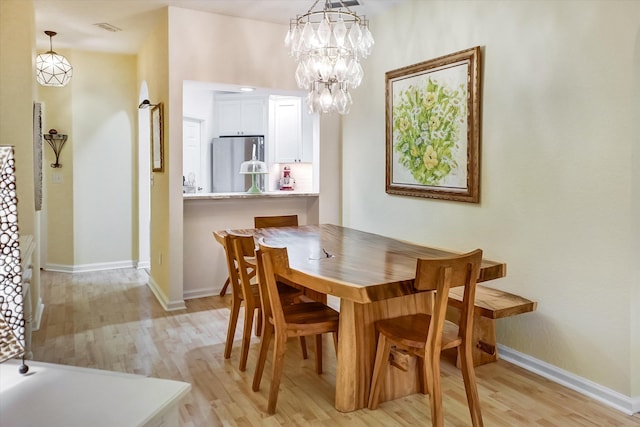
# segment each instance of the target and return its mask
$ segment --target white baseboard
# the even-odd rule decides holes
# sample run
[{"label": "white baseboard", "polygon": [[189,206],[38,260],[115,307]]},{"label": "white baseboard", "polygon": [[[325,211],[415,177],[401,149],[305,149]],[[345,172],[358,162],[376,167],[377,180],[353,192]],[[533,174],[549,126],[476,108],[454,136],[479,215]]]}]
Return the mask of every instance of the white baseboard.
[{"label": "white baseboard", "polygon": [[44,304],[43,304],[41,299],[39,299],[39,300],[36,304],[36,308],[35,310],[32,314],[32,332],[38,331],[40,328],[42,316],[44,309]]},{"label": "white baseboard", "polygon": [[181,300],[170,301],[168,297],[164,293],[158,286],[154,279],[149,275],[148,286],[152,292],[165,310],[168,311],[172,311],[186,309],[186,307],[183,299]]},{"label": "white baseboard", "polygon": [[[98,263],[94,264],[76,265],[46,264],[43,270],[67,273],[73,273],[99,271],[107,270],[120,269],[135,268],[142,269],[151,267],[145,266],[140,262],[136,267],[134,261],[120,261],[122,262]],[[171,301],[161,290],[151,276],[149,276],[148,286],[162,306],[167,311],[181,310],[186,308],[184,299]],[[202,296],[210,296],[208,295],[198,295],[191,298],[196,298]]]},{"label": "white baseboard", "polygon": [[66,265],[58,264],[46,263],[42,268],[43,270],[48,271],[58,272],[69,273],[73,273],[73,270],[74,266],[70,265]]},{"label": "white baseboard", "polygon": [[[202,289],[185,291],[183,296],[185,300],[200,298],[206,297],[215,296],[219,295],[220,290],[215,290],[210,288]],[[230,289],[229,292],[230,294]]]},{"label": "white baseboard", "polygon": [[523,368],[596,400],[628,415],[632,415],[640,411],[640,396],[629,397],[584,378],[545,362],[502,345],[498,344],[499,355],[501,359]]},{"label": "white baseboard", "polygon": [[44,270],[51,271],[69,273],[89,272],[98,271],[118,269],[134,268],[134,262],[130,260],[126,261],[122,261],[101,263],[78,265],[67,265],[47,263],[43,268]]},{"label": "white baseboard", "polygon": [[136,264],[136,268],[139,269],[149,269],[151,268],[150,261],[137,261]]}]

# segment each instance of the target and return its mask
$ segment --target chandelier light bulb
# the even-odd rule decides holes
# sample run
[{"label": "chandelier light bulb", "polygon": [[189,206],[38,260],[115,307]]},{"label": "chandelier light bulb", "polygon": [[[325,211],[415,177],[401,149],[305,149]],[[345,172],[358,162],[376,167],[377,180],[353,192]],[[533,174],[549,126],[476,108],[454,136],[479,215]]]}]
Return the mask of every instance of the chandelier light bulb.
[{"label": "chandelier light bulb", "polygon": [[324,0],[324,9],[315,9],[320,0],[316,0],[306,13],[291,20],[290,27],[285,38],[285,46],[290,54],[298,63],[295,74],[296,83],[299,87],[308,91],[308,103],[310,112],[335,112],[346,115],[352,102],[349,90],[357,88],[361,84],[364,74],[360,61],[368,57],[372,52],[374,41],[365,18],[358,15],[338,0],[339,7],[333,8],[330,0]]}]

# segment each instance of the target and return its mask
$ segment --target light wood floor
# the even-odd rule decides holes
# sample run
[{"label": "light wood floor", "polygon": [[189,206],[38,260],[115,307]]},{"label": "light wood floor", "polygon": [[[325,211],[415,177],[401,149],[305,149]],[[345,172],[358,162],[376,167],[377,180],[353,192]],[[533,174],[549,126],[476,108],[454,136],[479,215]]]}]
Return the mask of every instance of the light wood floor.
[{"label": "light wood floor", "polygon": [[[238,371],[240,332],[239,326],[231,359],[225,361],[223,354],[228,315],[229,298],[211,297],[187,301],[187,310],[168,313],[163,310],[146,285],[147,275],[144,270],[118,270],[110,272],[66,274],[42,272],[42,297],[45,307],[40,330],[33,334],[34,360],[140,374],[189,382],[193,388],[180,407],[181,425],[187,427],[230,426],[403,426],[430,425],[427,396],[418,394],[382,404],[376,412],[365,409],[345,414],[337,412],[333,407],[336,359],[329,336],[324,347],[325,372],[321,377],[315,374],[312,354],[306,361],[301,358],[296,342],[292,341],[287,355],[276,415],[269,417],[265,414],[271,365],[266,367],[261,391],[253,393],[251,385],[259,339],[254,337],[246,373]],[[484,421],[486,426],[640,426],[640,418],[627,416],[572,391],[503,361],[478,367],[477,374]],[[460,372],[445,360],[443,364],[443,383],[445,420],[446,426],[466,426],[470,424]]]}]

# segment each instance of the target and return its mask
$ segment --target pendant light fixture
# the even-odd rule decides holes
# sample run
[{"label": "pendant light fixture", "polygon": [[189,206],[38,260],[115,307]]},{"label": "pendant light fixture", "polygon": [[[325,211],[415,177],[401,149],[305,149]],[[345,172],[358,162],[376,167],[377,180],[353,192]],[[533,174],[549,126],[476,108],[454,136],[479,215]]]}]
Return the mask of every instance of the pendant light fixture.
[{"label": "pendant light fixture", "polygon": [[349,90],[359,86],[364,75],[360,60],[370,56],[374,42],[368,27],[368,20],[356,14],[341,0],[336,1],[324,0],[324,9],[315,9],[320,0],[316,0],[310,9],[304,14],[290,20],[290,28],[285,39],[285,45],[298,63],[295,75],[298,86],[308,91],[308,103],[310,112],[336,112],[346,115],[352,102]]},{"label": "pendant light fixture", "polygon": [[57,33],[53,31],[44,31],[44,33],[50,37],[50,50],[44,53],[38,54],[36,58],[36,78],[39,84],[43,86],[62,87],[66,86],[72,77],[73,72],[73,68],[65,57],[54,52],[52,48],[52,39]]},{"label": "pendant light fixture", "polygon": [[148,99],[145,99],[140,103],[138,108],[142,110],[142,109],[146,109],[151,107],[155,107],[159,104],[154,104],[149,101]]}]

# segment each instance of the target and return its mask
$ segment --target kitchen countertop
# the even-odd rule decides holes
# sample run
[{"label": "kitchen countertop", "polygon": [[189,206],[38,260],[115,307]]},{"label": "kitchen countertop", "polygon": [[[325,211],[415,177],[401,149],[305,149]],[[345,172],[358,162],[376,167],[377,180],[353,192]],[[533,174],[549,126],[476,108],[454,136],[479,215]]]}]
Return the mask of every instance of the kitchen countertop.
[{"label": "kitchen countertop", "polygon": [[290,197],[318,197],[320,193],[310,192],[284,191],[274,191],[272,192],[265,192],[256,194],[239,192],[229,193],[184,193],[182,198],[186,201],[191,200],[207,200],[230,199],[244,199],[267,198]]}]

